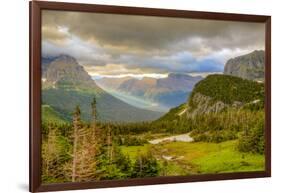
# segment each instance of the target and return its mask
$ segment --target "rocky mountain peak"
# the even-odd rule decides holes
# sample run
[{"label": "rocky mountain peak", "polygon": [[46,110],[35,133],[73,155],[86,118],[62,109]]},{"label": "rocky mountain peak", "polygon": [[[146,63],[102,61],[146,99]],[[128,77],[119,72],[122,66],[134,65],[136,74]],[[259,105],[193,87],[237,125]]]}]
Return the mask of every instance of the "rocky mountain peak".
[{"label": "rocky mountain peak", "polygon": [[97,87],[95,83],[92,79],[90,75],[85,71],[84,67],[80,65],[74,57],[68,55],[62,54],[64,55],[60,55],[53,60],[48,66],[45,73],[46,85],[60,85],[77,86],[77,85],[89,87]]},{"label": "rocky mountain peak", "polygon": [[265,52],[262,50],[256,50],[252,52],[251,53],[233,58],[228,60],[225,65],[224,70],[224,74],[226,74],[240,77],[245,79],[256,80],[263,80],[264,78],[264,74],[265,56]]},{"label": "rocky mountain peak", "polygon": [[70,63],[68,64],[74,63],[78,65],[78,64],[77,60],[73,57],[69,55],[65,54],[62,54],[57,57],[56,58],[54,61],[59,62],[59,61],[61,62]]}]

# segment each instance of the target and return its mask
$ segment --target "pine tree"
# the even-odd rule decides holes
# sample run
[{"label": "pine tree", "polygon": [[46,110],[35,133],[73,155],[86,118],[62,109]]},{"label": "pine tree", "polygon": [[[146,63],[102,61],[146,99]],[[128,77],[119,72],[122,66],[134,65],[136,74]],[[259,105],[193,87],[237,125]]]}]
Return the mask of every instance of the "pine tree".
[{"label": "pine tree", "polygon": [[130,177],[150,177],[157,176],[159,173],[159,166],[156,159],[153,156],[151,151],[149,150],[146,154],[138,153],[138,157],[135,162],[133,167],[132,176]]},{"label": "pine tree", "polygon": [[91,104],[92,110],[92,126],[93,138],[96,142],[97,139],[97,135],[99,135],[98,129],[96,124],[97,120],[97,110],[96,106],[97,104],[96,99],[97,98],[93,97],[93,100]]},{"label": "pine tree", "polygon": [[100,152],[101,148],[102,138],[102,134],[98,126],[97,125],[97,102],[95,97],[93,97],[93,100],[91,104],[92,110],[92,121],[91,125],[92,131],[91,130],[92,134],[92,143],[95,143],[96,149],[96,155],[93,156],[96,156],[102,152]]}]

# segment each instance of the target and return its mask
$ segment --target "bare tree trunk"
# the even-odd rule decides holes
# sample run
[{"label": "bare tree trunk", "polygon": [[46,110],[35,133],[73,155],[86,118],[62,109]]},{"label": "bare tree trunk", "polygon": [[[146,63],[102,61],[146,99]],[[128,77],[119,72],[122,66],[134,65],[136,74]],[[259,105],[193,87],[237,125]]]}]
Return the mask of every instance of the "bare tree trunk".
[{"label": "bare tree trunk", "polygon": [[97,141],[97,132],[96,123],[97,117],[96,104],[96,100],[94,97],[93,100],[91,104],[92,108],[92,125],[93,139],[96,143]]},{"label": "bare tree trunk", "polygon": [[113,152],[112,142],[112,138],[111,129],[112,128],[108,127],[107,134],[107,148],[108,146],[107,150],[108,154],[108,158],[111,164],[112,160]]},{"label": "bare tree trunk", "polygon": [[110,163],[112,163],[113,157],[113,147],[111,145],[110,154]]},{"label": "bare tree trunk", "polygon": [[77,127],[74,127],[74,138],[73,153],[73,157],[72,172],[72,182],[75,182],[76,174],[76,163],[77,161],[76,162],[77,156],[76,158],[77,148],[77,144],[78,140],[77,137],[78,139],[77,132]]},{"label": "bare tree trunk", "polygon": [[80,118],[80,111],[79,107],[76,107],[76,110],[73,117],[74,136],[72,137],[74,137],[73,150],[73,155],[72,172],[72,182],[75,182],[76,180],[76,173],[77,157],[77,152],[78,136],[79,138],[78,134],[78,130]]},{"label": "bare tree trunk", "polygon": [[46,175],[49,176],[49,167],[50,157],[49,159],[50,153],[50,148],[51,150],[50,143],[50,125],[49,127],[49,131],[47,141],[47,154],[46,158],[47,156],[46,163]]}]

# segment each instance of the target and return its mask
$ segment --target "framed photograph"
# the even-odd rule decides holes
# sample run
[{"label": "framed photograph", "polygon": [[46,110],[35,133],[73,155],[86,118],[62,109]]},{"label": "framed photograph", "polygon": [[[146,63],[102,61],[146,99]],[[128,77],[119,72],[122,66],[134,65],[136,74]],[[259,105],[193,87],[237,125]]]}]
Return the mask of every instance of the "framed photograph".
[{"label": "framed photograph", "polygon": [[30,6],[30,191],[34,192],[156,184],[266,177],[271,177],[271,16],[203,12],[176,10],[50,2],[31,1]]}]

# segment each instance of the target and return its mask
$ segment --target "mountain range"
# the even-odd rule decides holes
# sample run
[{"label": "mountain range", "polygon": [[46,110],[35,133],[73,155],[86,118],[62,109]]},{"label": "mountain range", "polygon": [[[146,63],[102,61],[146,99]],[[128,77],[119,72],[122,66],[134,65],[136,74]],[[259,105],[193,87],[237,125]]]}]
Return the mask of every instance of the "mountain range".
[{"label": "mountain range", "polygon": [[104,78],[96,80],[96,83],[102,88],[109,92],[116,93],[122,93],[123,95],[127,95],[132,96],[157,103],[161,106],[169,109],[178,105],[182,103],[187,99],[195,84],[203,78],[200,76],[191,76],[187,74],[171,73],[165,78],[155,78],[145,77],[141,79],[134,78],[130,77],[118,78]]},{"label": "mountain range", "polygon": [[260,104],[263,100],[264,95],[263,90],[263,85],[254,81],[263,81],[264,73],[264,51],[260,50],[228,60],[224,69],[224,75],[210,75],[203,79],[201,76],[191,76],[187,74],[171,73],[165,78],[152,78],[146,77],[139,79],[130,77],[116,78],[102,78],[95,81],[76,60],[76,59],[68,55],[61,55],[54,57],[42,57],[42,108],[43,118],[58,119],[64,121],[70,121],[72,117],[72,113],[77,104],[80,106],[83,120],[89,121],[91,117],[91,102],[94,96],[97,100],[97,108],[99,120],[106,121],[113,121],[130,122],[155,120],[162,116],[166,112],[170,110],[164,117],[170,117],[171,112],[175,118],[178,114],[182,115],[193,116],[199,113],[218,112],[226,108],[235,106],[240,107],[253,102]]},{"label": "mountain range", "polygon": [[[78,104],[80,107],[83,121],[89,121],[91,117],[91,102],[95,96],[97,103],[98,120],[106,121],[120,121],[124,122],[147,121],[156,119],[162,115],[163,113],[137,108],[122,101],[111,95],[99,87],[91,77],[76,60],[76,59],[68,55],[61,55],[51,59],[42,59],[44,62],[44,69],[42,79],[42,102],[49,110],[43,112],[52,112],[52,115],[58,115],[64,119],[70,121],[72,117],[72,113]],[[43,114],[43,120],[49,118]]]}]

